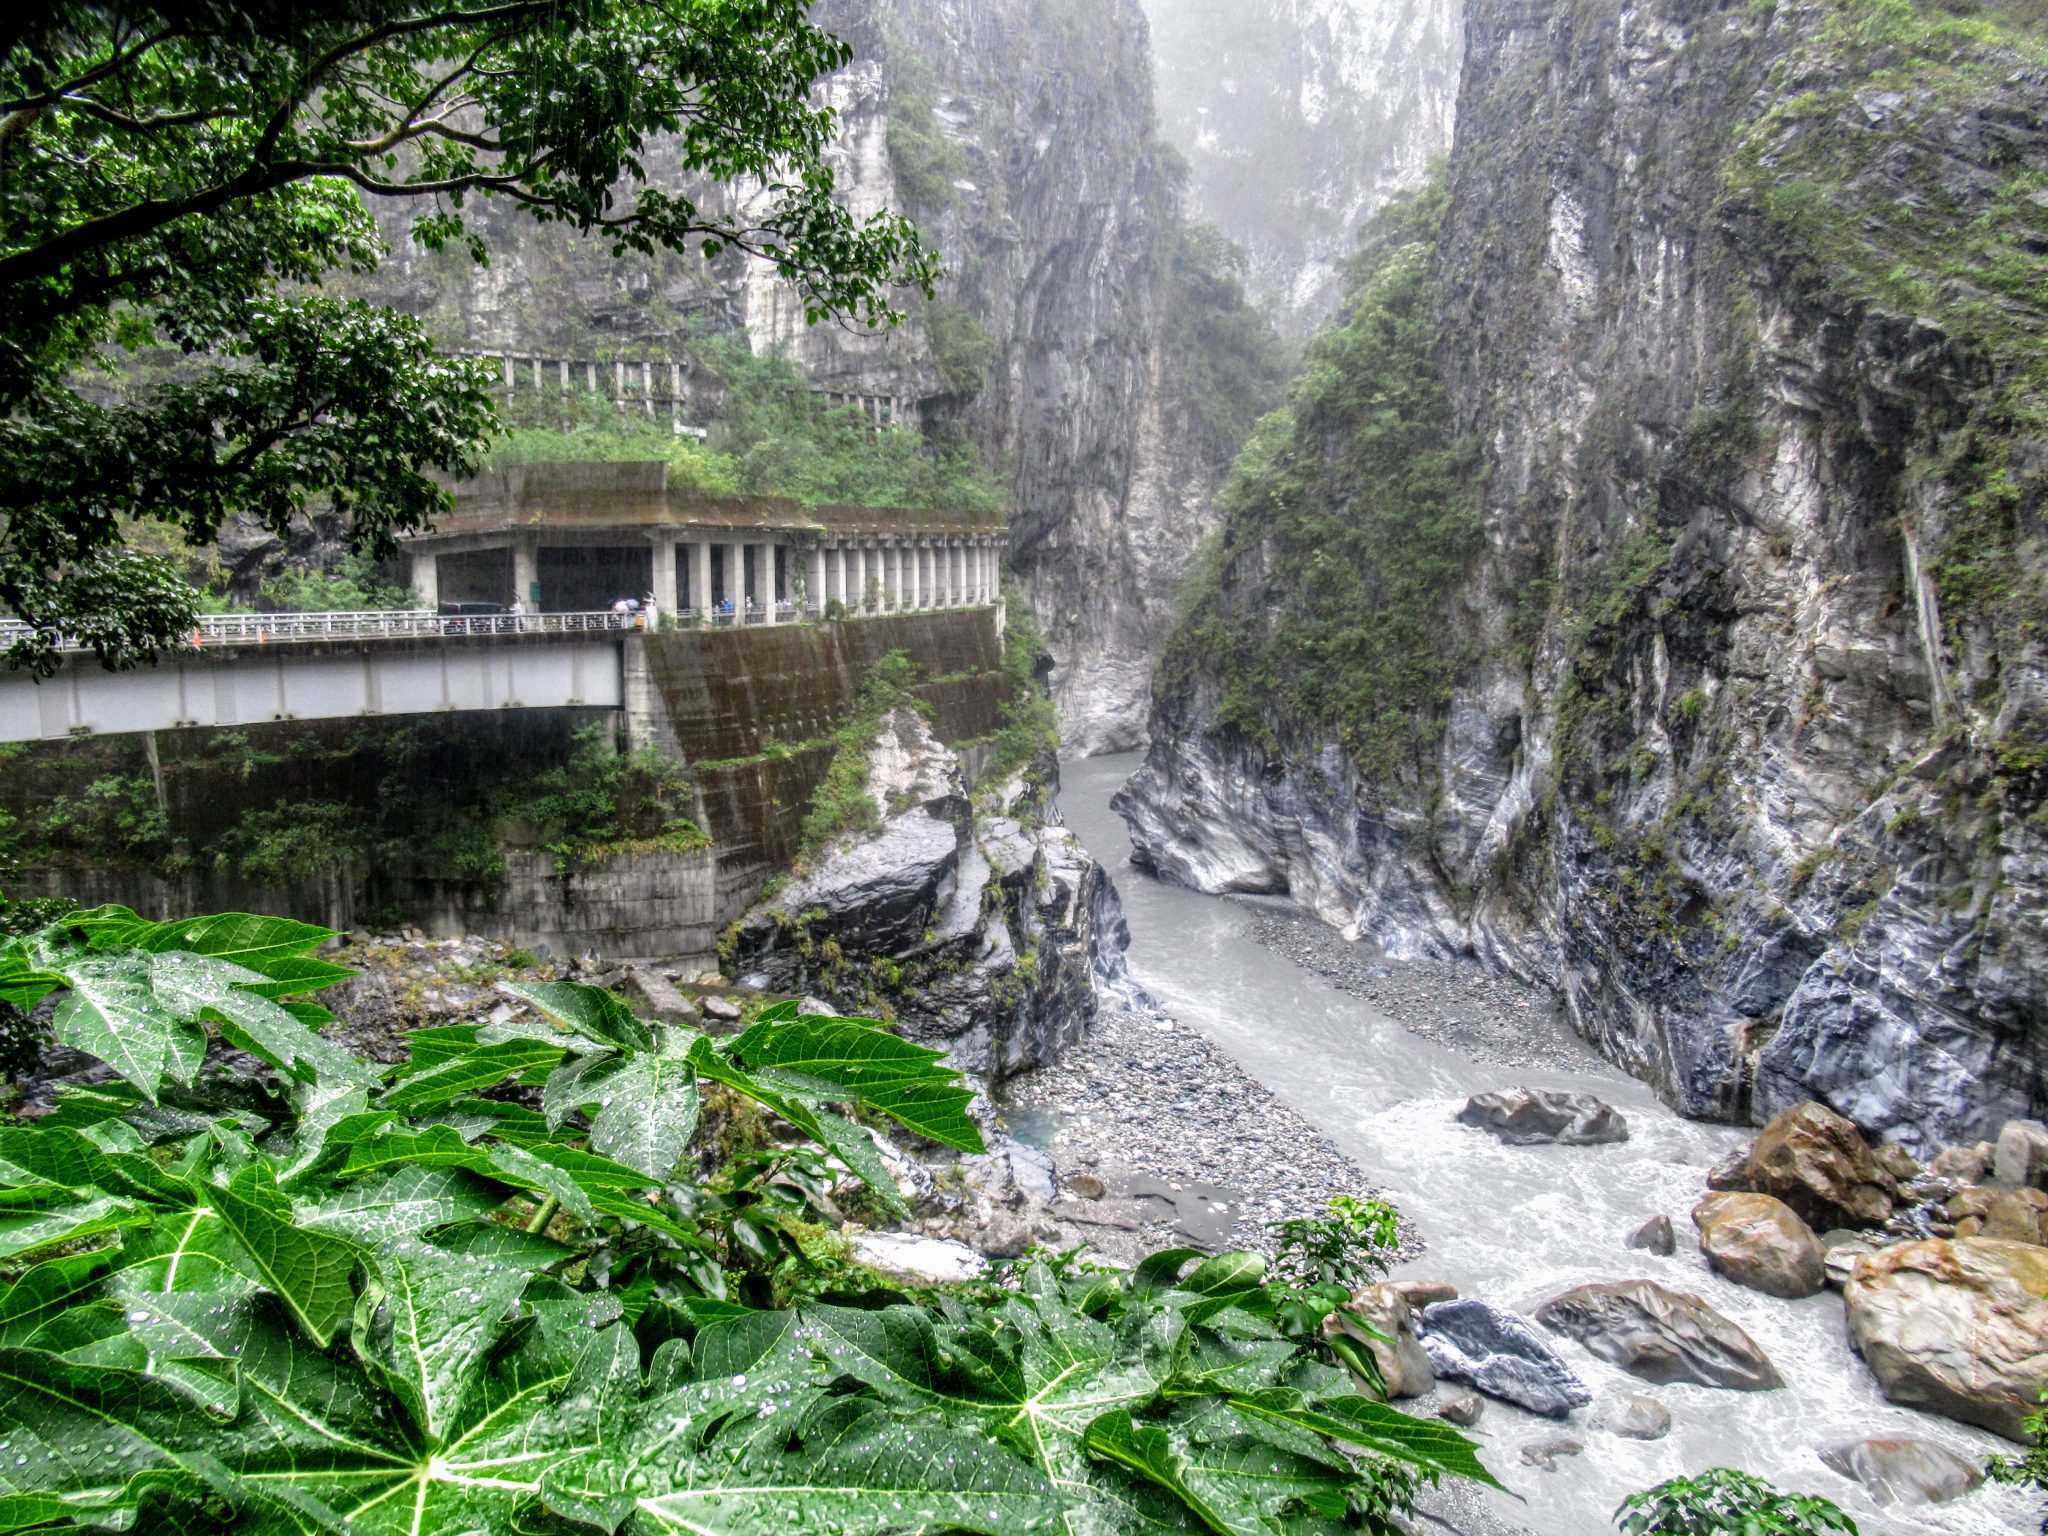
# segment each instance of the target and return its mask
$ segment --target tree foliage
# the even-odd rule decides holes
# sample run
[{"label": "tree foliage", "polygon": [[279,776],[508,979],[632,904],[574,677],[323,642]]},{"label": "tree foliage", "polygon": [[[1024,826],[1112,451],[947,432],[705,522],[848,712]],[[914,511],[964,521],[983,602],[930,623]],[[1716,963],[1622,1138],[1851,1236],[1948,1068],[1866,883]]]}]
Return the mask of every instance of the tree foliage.
[{"label": "tree foliage", "polygon": [[[462,223],[466,199],[491,196],[629,250],[742,248],[763,255],[797,286],[812,319],[893,320],[892,283],[930,290],[936,263],[905,220],[886,212],[858,221],[838,203],[826,152],[834,116],[811,96],[815,80],[848,61],[846,46],[808,22],[805,0],[478,0],[450,5],[374,0],[310,7],[265,0],[181,0],[177,4],[22,6],[0,28],[0,507],[0,606],[89,643],[109,665],[153,654],[189,626],[193,598],[167,560],[121,549],[120,518],[159,519],[199,543],[239,512],[279,531],[316,496],[350,514],[352,547],[376,556],[446,503],[424,469],[471,470],[492,420],[477,370],[436,357],[421,325],[393,312],[316,291],[324,274],[372,267],[382,252],[364,195],[417,202],[412,237],[432,249],[465,242],[479,261],[487,254]],[[147,389],[87,392],[79,371],[124,350],[182,358]],[[675,144],[688,184],[724,187],[710,199],[648,177],[648,149],[659,139]],[[10,663],[51,666],[48,636],[13,646]]]},{"label": "tree foliage", "polygon": [[[0,946],[0,1000],[52,1012],[57,1038],[104,1060],[118,1079],[69,1091],[52,1114],[0,1134],[0,1531],[121,1528],[186,1533],[697,1533],[966,1531],[1099,1533],[1383,1531],[1417,1477],[1490,1478],[1460,1435],[1358,1394],[1348,1375],[1283,1333],[1257,1256],[1169,1251],[1124,1275],[1036,1257],[999,1284],[943,1295],[897,1291],[841,1266],[836,1294],[755,1285],[800,1227],[791,1205],[705,1146],[703,1106],[716,1094],[750,1100],[898,1204],[872,1138],[842,1110],[883,1117],[951,1147],[979,1149],[965,1088],[927,1051],[862,1020],[803,1016],[785,1003],[731,1038],[640,1020],[600,988],[560,981],[518,989],[531,1011],[494,1025],[419,1030],[402,1065],[365,1064],[317,1032],[330,1018],[309,996],[348,974],[312,953],[330,934],[304,924],[237,914],[160,924],[101,907]],[[783,1190],[810,1182],[799,1150],[778,1156]],[[235,1071],[230,1046],[262,1065]]]}]

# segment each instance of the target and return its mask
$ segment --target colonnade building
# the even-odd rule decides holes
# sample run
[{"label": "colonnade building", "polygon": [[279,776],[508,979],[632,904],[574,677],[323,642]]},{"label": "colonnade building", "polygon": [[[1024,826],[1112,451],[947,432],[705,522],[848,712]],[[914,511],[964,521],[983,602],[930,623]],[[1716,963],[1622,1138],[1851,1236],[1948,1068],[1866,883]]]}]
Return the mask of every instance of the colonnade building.
[{"label": "colonnade building", "polygon": [[627,600],[651,605],[659,616],[687,623],[759,623],[974,606],[997,603],[1008,529],[998,514],[854,507],[809,507],[777,498],[709,496],[669,487],[667,465],[660,463],[569,463],[508,467],[449,484],[457,504],[433,529],[404,539],[419,605],[445,611],[594,612]]}]

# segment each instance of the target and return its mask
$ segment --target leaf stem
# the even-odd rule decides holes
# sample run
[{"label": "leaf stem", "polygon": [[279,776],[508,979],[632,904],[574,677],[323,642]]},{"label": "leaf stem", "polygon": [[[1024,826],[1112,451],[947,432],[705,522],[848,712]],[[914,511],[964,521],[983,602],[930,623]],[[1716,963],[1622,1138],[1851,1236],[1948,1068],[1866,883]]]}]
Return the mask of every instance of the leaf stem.
[{"label": "leaf stem", "polygon": [[558,1205],[556,1197],[550,1195],[543,1200],[524,1230],[529,1234],[537,1234],[543,1231],[555,1213]]}]

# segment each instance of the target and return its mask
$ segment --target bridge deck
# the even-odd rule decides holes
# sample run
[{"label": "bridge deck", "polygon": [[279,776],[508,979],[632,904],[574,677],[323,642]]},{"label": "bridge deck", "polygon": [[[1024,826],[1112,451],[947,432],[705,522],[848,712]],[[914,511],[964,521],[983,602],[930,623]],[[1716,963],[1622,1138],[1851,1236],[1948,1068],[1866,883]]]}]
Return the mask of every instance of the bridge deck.
[{"label": "bridge deck", "polygon": [[444,644],[444,637],[390,634],[377,638],[300,635],[290,642],[216,641],[131,671],[108,672],[89,655],[70,655],[56,674],[40,683],[25,674],[0,672],[0,742],[202,726],[236,726],[275,721],[519,708],[577,707],[620,708],[624,701],[620,632],[555,630],[520,633],[470,632],[461,644]]}]

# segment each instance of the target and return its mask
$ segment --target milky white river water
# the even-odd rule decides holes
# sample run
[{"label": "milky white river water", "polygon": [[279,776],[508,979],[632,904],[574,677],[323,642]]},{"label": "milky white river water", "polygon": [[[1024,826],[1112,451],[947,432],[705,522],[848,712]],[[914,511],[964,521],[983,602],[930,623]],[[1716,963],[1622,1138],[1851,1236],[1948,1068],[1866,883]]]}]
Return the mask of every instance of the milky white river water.
[{"label": "milky white river water", "polygon": [[[1767,1394],[1644,1384],[1561,1338],[1558,1349],[1596,1397],[1565,1426],[1489,1401],[1479,1432],[1488,1465],[1527,1502],[1496,1498],[1500,1515],[1543,1536],[1599,1536],[1623,1495],[1671,1476],[1726,1464],[1762,1475],[1785,1489],[1826,1494],[1854,1516],[1865,1536],[1976,1536],[2038,1529],[2037,1505],[2011,1489],[1989,1488],[1945,1506],[1883,1511],[1818,1460],[1818,1449],[1874,1435],[1923,1437],[1976,1457],[2011,1448],[1990,1434],[1887,1404],[1848,1344],[1837,1293],[1786,1303],[1724,1282],[1709,1271],[1691,1239],[1690,1209],[1704,1193],[1705,1171],[1746,1133],[1680,1119],[1619,1070],[1506,1073],[1418,1037],[1252,940],[1253,907],[1164,885],[1130,867],[1128,835],[1107,801],[1139,761],[1123,754],[1065,764],[1061,802],[1067,822],[1116,881],[1129,917],[1133,976],[1180,1022],[1200,1030],[1343,1150],[1419,1227],[1429,1250],[1402,1273],[1452,1283],[1464,1294],[1526,1313],[1576,1283],[1646,1278],[1698,1295],[1743,1327],[1767,1352],[1789,1385]],[[1628,1142],[1599,1147],[1509,1147],[1453,1119],[1468,1094],[1517,1084],[1591,1091],[1625,1111],[1632,1130]],[[1589,1423],[1602,1401],[1635,1390],[1660,1399],[1673,1413],[1674,1432],[1659,1442],[1628,1442]],[[1626,1249],[1626,1237],[1648,1216],[1669,1215],[1681,1241],[1670,1259]],[[1520,1463],[1521,1446],[1565,1435],[1587,1448],[1547,1473]]]}]

